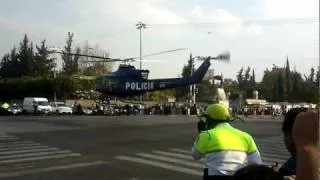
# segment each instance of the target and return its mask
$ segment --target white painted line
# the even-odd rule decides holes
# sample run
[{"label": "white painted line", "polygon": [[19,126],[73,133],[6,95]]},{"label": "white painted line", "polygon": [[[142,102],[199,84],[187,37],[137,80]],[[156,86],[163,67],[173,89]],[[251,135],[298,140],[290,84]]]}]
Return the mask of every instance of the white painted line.
[{"label": "white painted line", "polygon": [[291,156],[289,154],[285,155],[273,153],[267,153],[261,152],[261,156],[264,157],[268,157],[272,158],[270,157],[275,158],[283,159],[287,159]]},{"label": "white painted line", "polygon": [[70,154],[54,155],[50,156],[46,156],[32,157],[20,159],[18,159],[4,160],[0,161],[0,164],[13,163],[22,162],[33,161],[40,160],[53,159],[57,159],[66,157],[70,157],[81,156],[81,154],[77,153],[70,153]]},{"label": "white painted line", "polygon": [[97,161],[95,162],[83,163],[79,163],[67,165],[58,166],[54,166],[46,168],[42,168],[30,170],[27,170],[15,172],[4,173],[0,173],[0,177],[2,178],[9,177],[14,177],[26,175],[30,174],[34,174],[43,172],[47,172],[59,170],[64,170],[68,169],[79,168],[93,166],[105,164],[109,163],[108,162],[102,161]]},{"label": "white painted line", "polygon": [[28,146],[37,145],[41,145],[38,143],[31,143],[29,144],[12,144],[4,145],[0,145],[0,148],[11,147],[21,147]]},{"label": "white painted line", "polygon": [[132,157],[126,156],[116,156],[115,158],[119,160],[129,161],[137,163],[145,164],[153,166],[158,167],[169,170],[183,173],[198,176],[202,176],[203,174],[203,172],[187,168],[183,168],[183,167],[176,166],[166,163],[155,162],[150,160],[147,160],[139,158]]},{"label": "white painted line", "polygon": [[181,153],[187,154],[191,155],[191,149],[190,151],[181,149],[173,148],[169,150],[171,151]]},{"label": "white painted line", "polygon": [[194,160],[193,159],[190,154],[188,157],[187,155],[184,155],[177,153],[168,152],[160,151],[153,151],[154,153],[163,155],[168,156],[178,157],[181,158],[190,160]]},{"label": "white painted line", "polygon": [[32,149],[22,150],[12,151],[0,152],[0,158],[1,156],[2,155],[17,154],[24,153],[35,152],[50,151],[59,150],[59,148],[45,148],[41,149]]},{"label": "white painted line", "polygon": [[0,138],[12,138],[16,136],[10,135],[0,135]]},{"label": "white painted line", "polygon": [[0,142],[3,141],[17,140],[20,138],[15,137],[11,137],[3,138],[0,137]]},{"label": "white painted line", "polygon": [[256,140],[255,143],[258,144],[274,144],[283,145],[283,141],[279,140],[280,141],[270,140]]},{"label": "white painted line", "polygon": [[7,148],[0,148],[0,152],[12,151],[21,150],[33,149],[38,148],[36,149],[46,148],[50,148],[47,146],[42,146],[37,145],[33,146],[29,146],[21,147],[17,147],[9,148],[11,147]]},{"label": "white painted line", "polygon": [[289,154],[289,152],[283,147],[284,148],[270,147],[271,146],[267,147],[262,147],[260,146],[258,147],[259,151],[263,152],[264,151],[268,152],[267,151],[271,152],[269,151],[274,152],[278,152],[276,153],[280,152],[285,154]]},{"label": "white painted line", "polygon": [[264,163],[272,163],[277,162],[281,163],[286,161],[287,159],[272,158],[268,157],[262,157],[263,164]]},{"label": "white painted line", "polygon": [[63,154],[70,153],[73,151],[65,150],[61,150],[59,151],[44,152],[36,153],[30,153],[22,154],[14,155],[4,156],[0,156],[0,159],[4,159],[19,158],[23,157],[38,156],[46,155],[57,154]]},{"label": "white painted line", "polygon": [[25,144],[36,143],[32,141],[14,141],[12,142],[8,142],[2,143],[4,142],[0,143],[0,146],[4,145],[13,144]]},{"label": "white painted line", "polygon": [[147,158],[163,161],[179,164],[188,166],[190,167],[203,169],[204,167],[204,165],[199,163],[194,162],[190,162],[183,160],[177,159],[170,157],[161,156],[155,155],[144,153],[140,153],[136,154],[136,155]]}]

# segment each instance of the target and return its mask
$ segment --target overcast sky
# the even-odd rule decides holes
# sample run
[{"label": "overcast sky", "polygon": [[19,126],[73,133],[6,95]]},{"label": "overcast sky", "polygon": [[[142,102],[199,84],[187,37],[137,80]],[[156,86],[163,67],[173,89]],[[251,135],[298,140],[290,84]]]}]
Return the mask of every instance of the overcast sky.
[{"label": "overcast sky", "polygon": [[[188,48],[188,50],[147,58],[151,60],[160,60],[162,62],[144,63],[143,68],[150,69],[150,78],[175,77],[181,73],[182,66],[186,63],[191,51],[193,55],[212,56],[229,49],[231,55],[231,64],[225,64],[214,61],[212,66],[217,74],[222,72],[225,77],[234,79],[238,70],[243,66],[249,66],[255,69],[257,79],[260,80],[265,69],[271,68],[273,64],[283,67],[287,54],[291,64],[300,72],[307,73],[311,67],[317,67],[319,59],[319,23],[294,23],[293,21],[279,24],[261,23],[260,21],[279,19],[294,19],[319,17],[319,0],[313,0],[188,0],[68,0],[1,0],[0,13],[0,56],[7,52],[22,39],[24,33],[28,34],[31,39],[37,43],[46,38],[49,46],[64,47],[67,32],[74,32],[74,37],[77,44],[84,43],[87,39],[92,44],[97,44],[116,58],[139,56],[139,32],[135,26],[138,21],[142,21],[147,24],[147,28],[143,30],[142,37],[143,54],[178,48]],[[250,21],[258,21],[257,23],[246,23]],[[229,24],[218,24],[226,21]]]}]

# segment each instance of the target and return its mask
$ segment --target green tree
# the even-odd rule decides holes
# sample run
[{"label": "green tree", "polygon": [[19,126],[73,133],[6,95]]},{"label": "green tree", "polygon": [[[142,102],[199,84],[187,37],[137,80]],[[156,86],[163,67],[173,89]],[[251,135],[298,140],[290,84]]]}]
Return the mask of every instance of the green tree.
[{"label": "green tree", "polygon": [[26,33],[23,39],[20,43],[19,52],[19,59],[20,63],[19,69],[21,70],[20,74],[21,72],[20,76],[34,76],[34,62],[33,44],[29,39]]},{"label": "green tree", "polygon": [[244,83],[243,74],[244,68],[242,67],[239,71],[237,75],[237,79],[239,86],[240,90],[241,89],[244,87]]},{"label": "green tree", "polygon": [[[64,50],[62,56],[63,62],[64,60],[63,69],[64,73],[68,75],[71,75],[78,72],[78,67],[79,55],[75,55],[75,56],[70,55],[71,52],[72,54],[72,47],[74,34],[69,32],[68,31],[68,36],[66,40],[66,45],[64,48]],[[76,54],[79,54],[81,51],[79,47],[76,50]]]},{"label": "green tree", "polygon": [[291,96],[292,92],[291,91],[292,88],[291,85],[292,87],[291,82],[292,84],[291,79],[292,78],[291,75],[290,66],[288,56],[287,57],[286,61],[285,76],[285,99],[289,101],[291,100]]},{"label": "green tree", "polygon": [[83,70],[83,74],[87,76],[96,76],[111,72],[111,67],[103,63],[96,63],[92,66],[88,67]]},{"label": "green tree", "polygon": [[11,51],[11,52],[3,56],[2,61],[1,59],[0,76],[5,77],[21,77],[21,72],[20,67],[21,69],[20,63],[18,60],[18,56],[15,46]]},{"label": "green tree", "polygon": [[252,68],[248,67],[245,72],[244,77],[244,84],[247,86],[249,84],[250,78],[250,73],[251,69]]},{"label": "green tree", "polygon": [[55,62],[55,58],[50,58],[50,55],[48,49],[46,45],[46,41],[44,40],[43,40],[40,45],[41,46],[36,45],[37,52],[35,58],[35,72],[37,76],[42,76],[50,74],[53,70],[56,65]]},{"label": "green tree", "polygon": [[[185,78],[191,76],[191,70],[194,70],[194,58],[193,58],[191,53],[190,52],[189,61],[188,59],[188,64],[183,67],[182,72],[181,74],[183,78]],[[175,89],[176,93],[176,98],[181,99],[186,99],[188,97],[189,93],[189,87],[180,87]]]}]

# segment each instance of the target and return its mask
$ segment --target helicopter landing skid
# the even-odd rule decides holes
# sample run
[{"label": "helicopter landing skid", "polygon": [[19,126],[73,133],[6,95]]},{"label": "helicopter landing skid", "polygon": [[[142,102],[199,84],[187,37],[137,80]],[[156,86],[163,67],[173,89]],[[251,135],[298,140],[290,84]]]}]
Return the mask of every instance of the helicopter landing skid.
[{"label": "helicopter landing skid", "polygon": [[133,101],[128,101],[120,99],[118,100],[124,103],[130,104],[143,105],[147,105],[141,102]]}]

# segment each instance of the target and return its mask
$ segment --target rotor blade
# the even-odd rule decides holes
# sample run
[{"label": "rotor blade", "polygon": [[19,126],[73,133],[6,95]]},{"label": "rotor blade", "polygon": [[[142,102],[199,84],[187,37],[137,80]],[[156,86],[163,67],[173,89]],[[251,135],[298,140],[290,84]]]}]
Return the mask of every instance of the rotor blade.
[{"label": "rotor blade", "polygon": [[[142,56],[143,57],[150,57],[151,56],[163,54],[172,52],[184,50],[189,49],[187,48],[179,48],[177,49],[176,49],[164,51],[159,52],[155,53],[147,54]],[[140,57],[141,56],[138,57],[130,58],[132,59],[136,59]]]},{"label": "rotor blade", "polygon": [[194,57],[197,58],[199,60],[205,60],[209,58],[211,60],[217,60],[225,62],[230,62],[230,54],[229,52],[226,52],[222,53],[215,57],[207,56],[208,57],[198,56]]},{"label": "rotor blade", "polygon": [[79,56],[88,57],[100,59],[109,60],[114,60],[114,59],[106,57],[91,55],[79,54],[73,53],[69,53],[57,51],[49,51],[50,53],[54,53],[65,54],[72,55],[77,56],[75,55]]},{"label": "rotor blade", "polygon": [[107,59],[105,60],[95,60],[89,61],[91,60],[85,61],[79,61],[82,62],[86,62],[91,63],[89,62],[96,63],[100,63],[113,62],[124,61],[126,60],[116,59],[108,59],[110,60]]},{"label": "rotor blade", "polygon": [[97,78],[96,76],[92,76],[78,75],[73,75],[72,77],[75,79],[80,79],[93,80]]},{"label": "rotor blade", "polygon": [[214,58],[220,60],[225,60],[229,61],[230,59],[230,53],[229,52],[225,52],[220,54],[216,57]]}]

